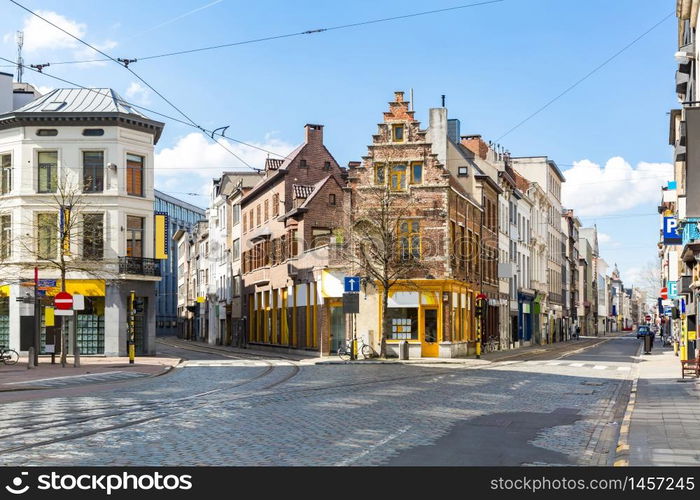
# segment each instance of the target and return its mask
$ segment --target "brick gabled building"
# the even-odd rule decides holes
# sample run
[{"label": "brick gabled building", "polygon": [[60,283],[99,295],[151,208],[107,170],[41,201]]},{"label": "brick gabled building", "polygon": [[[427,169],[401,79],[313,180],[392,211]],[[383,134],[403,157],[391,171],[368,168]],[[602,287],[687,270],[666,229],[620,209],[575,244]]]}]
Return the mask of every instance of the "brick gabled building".
[{"label": "brick gabled building", "polygon": [[341,277],[331,271],[331,252],[337,230],[343,225],[343,188],[346,175],[323,143],[323,125],[306,124],[304,142],[284,159],[267,159],[264,178],[247,193],[241,202],[242,233],[241,240],[243,285],[247,327],[247,343],[330,352],[331,346],[331,318],[335,318],[333,344],[345,338],[344,323],[336,321],[343,306],[339,301],[342,296]]},{"label": "brick gabled building", "polygon": [[[464,189],[437,152],[444,143],[440,137],[429,139],[427,130],[422,130],[402,92],[396,92],[382,121],[362,162],[349,165],[348,186],[352,216],[355,220],[372,211],[376,193],[388,189],[394,198],[393,205],[403,218],[399,226],[399,242],[407,257],[416,261],[415,270],[391,288],[387,309],[391,319],[387,342],[387,352],[396,354],[400,341],[408,340],[411,357],[452,357],[465,355],[474,351],[476,337],[474,317],[474,305],[481,278],[480,239],[481,207]],[[381,339],[382,317],[381,291],[377,283],[366,287],[358,316],[357,335],[378,350]]]}]

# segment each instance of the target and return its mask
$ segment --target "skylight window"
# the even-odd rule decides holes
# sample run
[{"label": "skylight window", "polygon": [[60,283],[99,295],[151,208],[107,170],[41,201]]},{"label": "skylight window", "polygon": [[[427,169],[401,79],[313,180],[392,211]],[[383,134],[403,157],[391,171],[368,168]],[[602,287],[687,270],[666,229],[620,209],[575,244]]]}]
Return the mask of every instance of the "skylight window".
[{"label": "skylight window", "polygon": [[45,106],[43,107],[43,111],[57,111],[65,105],[68,104],[64,101],[52,101]]}]

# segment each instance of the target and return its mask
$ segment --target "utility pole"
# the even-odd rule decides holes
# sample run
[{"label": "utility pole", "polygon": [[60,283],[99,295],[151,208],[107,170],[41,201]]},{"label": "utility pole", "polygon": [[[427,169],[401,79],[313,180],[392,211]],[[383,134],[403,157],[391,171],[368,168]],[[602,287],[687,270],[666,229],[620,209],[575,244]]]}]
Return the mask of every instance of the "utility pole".
[{"label": "utility pole", "polygon": [[41,310],[38,292],[38,267],[35,266],[34,271],[34,309],[35,321],[34,342],[33,340],[34,348],[34,357],[33,362],[34,366],[38,366],[38,359],[40,348],[41,315]]},{"label": "utility pole", "polygon": [[24,63],[22,55],[23,41],[23,31],[17,31],[16,38],[18,50],[17,61],[17,79],[18,83],[22,83],[23,77],[23,71]]},{"label": "utility pole", "polygon": [[129,336],[128,343],[128,347],[129,363],[134,365],[135,351],[135,346],[134,342],[135,332],[135,292],[133,289],[130,293],[129,304],[129,316],[128,325],[129,325],[128,332]]}]

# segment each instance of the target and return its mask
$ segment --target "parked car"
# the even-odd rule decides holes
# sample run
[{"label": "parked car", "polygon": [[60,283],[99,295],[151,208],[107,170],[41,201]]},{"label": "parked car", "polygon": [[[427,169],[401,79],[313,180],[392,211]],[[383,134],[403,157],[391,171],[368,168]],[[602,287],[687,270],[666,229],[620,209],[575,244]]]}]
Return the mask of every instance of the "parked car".
[{"label": "parked car", "polygon": [[638,340],[641,337],[652,334],[650,327],[645,325],[639,325],[637,329],[637,333],[636,335]]}]

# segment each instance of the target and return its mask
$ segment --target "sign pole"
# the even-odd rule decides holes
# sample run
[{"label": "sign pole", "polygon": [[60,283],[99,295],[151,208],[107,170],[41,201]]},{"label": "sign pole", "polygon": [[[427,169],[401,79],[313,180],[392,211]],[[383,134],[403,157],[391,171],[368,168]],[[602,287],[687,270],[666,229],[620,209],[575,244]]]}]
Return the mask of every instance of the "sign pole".
[{"label": "sign pole", "polygon": [[38,267],[34,267],[34,308],[35,320],[34,345],[35,346],[33,360],[29,360],[29,362],[34,364],[34,366],[38,366],[39,353],[40,349],[41,318],[41,311],[38,293]]},{"label": "sign pole", "polygon": [[135,291],[132,290],[130,293],[129,306],[129,336],[128,347],[129,363],[134,365],[135,351],[134,339],[135,333],[134,331],[135,327]]}]

